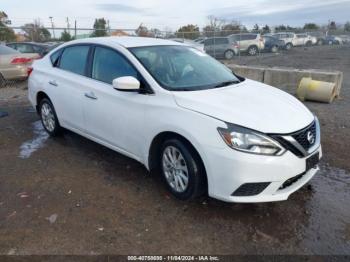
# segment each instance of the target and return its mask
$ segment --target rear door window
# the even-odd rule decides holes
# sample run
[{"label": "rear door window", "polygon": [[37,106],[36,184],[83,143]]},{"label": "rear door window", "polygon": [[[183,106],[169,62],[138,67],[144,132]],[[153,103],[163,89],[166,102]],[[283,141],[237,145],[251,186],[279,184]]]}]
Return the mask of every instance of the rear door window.
[{"label": "rear door window", "polygon": [[207,39],[204,41],[204,45],[208,46],[209,45],[213,45],[213,41],[214,43],[213,39]]},{"label": "rear door window", "polygon": [[67,71],[81,75],[86,75],[85,70],[90,46],[86,45],[81,45],[83,46],[73,46],[65,48],[62,54],[60,61],[59,68],[60,68]]},{"label": "rear door window", "polygon": [[228,39],[226,38],[217,38],[216,40],[215,38],[215,43],[219,45],[220,44],[228,44]]}]

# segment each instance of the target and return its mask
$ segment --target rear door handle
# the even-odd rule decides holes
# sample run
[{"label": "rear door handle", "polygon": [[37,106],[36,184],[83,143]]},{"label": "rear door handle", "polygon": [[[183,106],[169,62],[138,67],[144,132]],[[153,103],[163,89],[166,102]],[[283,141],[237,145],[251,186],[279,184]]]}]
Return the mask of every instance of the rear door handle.
[{"label": "rear door handle", "polygon": [[92,99],[97,100],[97,99],[96,95],[92,92],[89,92],[84,94],[85,96],[86,97]]},{"label": "rear door handle", "polygon": [[53,86],[56,86],[57,88],[58,85],[56,81],[54,80],[50,81],[49,80],[49,84]]}]

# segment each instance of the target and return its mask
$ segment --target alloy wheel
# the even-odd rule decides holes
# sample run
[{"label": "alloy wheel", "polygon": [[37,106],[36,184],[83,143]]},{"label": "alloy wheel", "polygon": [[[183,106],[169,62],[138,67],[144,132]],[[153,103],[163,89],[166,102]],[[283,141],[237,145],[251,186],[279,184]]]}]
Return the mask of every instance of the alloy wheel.
[{"label": "alloy wheel", "polygon": [[189,183],[189,175],[187,165],[185,160],[181,152],[175,146],[169,146],[164,149],[162,159],[162,164],[163,172],[167,182],[172,189],[179,193],[185,192],[188,187]]},{"label": "alloy wheel", "polygon": [[53,111],[51,107],[48,103],[44,103],[41,108],[41,114],[42,122],[44,126],[49,132],[53,132],[55,129],[56,124],[55,123],[55,117]]}]

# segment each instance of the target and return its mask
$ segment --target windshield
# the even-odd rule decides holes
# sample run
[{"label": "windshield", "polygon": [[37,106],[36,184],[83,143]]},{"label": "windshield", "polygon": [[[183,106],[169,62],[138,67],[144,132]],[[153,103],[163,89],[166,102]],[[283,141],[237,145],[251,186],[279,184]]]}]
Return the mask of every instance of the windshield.
[{"label": "windshield", "polygon": [[232,71],[222,64],[208,55],[191,47],[181,46],[153,46],[149,47],[137,47],[129,49],[144,66],[160,85],[165,88],[172,91],[192,91],[209,89],[221,87],[240,82],[240,81],[232,72]]}]

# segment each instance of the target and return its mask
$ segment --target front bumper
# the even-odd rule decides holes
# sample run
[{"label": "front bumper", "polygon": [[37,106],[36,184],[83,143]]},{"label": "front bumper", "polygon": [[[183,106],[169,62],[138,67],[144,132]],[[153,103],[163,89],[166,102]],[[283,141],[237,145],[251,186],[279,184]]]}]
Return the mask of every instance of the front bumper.
[{"label": "front bumper", "polygon": [[[303,158],[299,158],[289,151],[281,156],[266,156],[243,153],[227,147],[222,149],[215,148],[207,149],[206,161],[206,167],[208,179],[208,190],[209,196],[228,202],[239,202],[243,203],[262,202],[268,202],[286,200],[292,193],[296,191],[304,185],[316,174],[319,169],[318,167],[312,168],[306,172],[306,159],[318,152],[321,159],[322,155],[321,144],[317,149],[308,156]],[[245,196],[233,196],[232,194],[241,186],[248,183],[270,183],[261,192],[255,195]],[[290,178],[293,182],[286,186],[281,186]],[[297,180],[293,178],[300,175]]]}]

